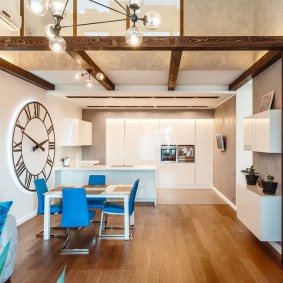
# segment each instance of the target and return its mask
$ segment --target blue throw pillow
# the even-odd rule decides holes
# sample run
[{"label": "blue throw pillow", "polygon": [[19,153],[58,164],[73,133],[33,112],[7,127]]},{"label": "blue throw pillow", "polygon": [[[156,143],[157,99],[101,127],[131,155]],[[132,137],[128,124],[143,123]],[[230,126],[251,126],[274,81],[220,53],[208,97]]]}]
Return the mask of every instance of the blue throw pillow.
[{"label": "blue throw pillow", "polygon": [[1,202],[0,205],[0,235],[2,231],[2,230],[4,226],[7,215],[11,206],[13,202],[14,201],[8,201],[6,202]]}]

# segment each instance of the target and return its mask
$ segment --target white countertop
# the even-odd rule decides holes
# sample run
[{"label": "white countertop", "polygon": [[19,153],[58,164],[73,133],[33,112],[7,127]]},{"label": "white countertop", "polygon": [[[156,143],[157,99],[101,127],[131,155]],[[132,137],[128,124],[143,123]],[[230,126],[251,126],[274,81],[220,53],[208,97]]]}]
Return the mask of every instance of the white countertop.
[{"label": "white countertop", "polygon": [[154,171],[158,168],[157,167],[156,165],[132,165],[128,166],[116,165],[100,165],[81,164],[77,165],[72,165],[69,167],[58,166],[53,168],[53,170],[58,171],[66,171],[71,170],[77,171],[81,170],[85,171],[89,170],[98,171],[106,171],[104,170],[111,171]]}]

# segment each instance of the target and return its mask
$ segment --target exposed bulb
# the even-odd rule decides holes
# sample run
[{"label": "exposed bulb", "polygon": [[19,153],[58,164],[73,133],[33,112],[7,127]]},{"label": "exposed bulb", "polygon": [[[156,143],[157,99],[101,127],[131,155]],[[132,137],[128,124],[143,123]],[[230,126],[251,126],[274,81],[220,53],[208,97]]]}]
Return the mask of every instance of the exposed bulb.
[{"label": "exposed bulb", "polygon": [[92,87],[93,85],[93,83],[91,79],[87,79],[89,80],[86,80],[86,83],[87,87]]},{"label": "exposed bulb", "polygon": [[150,11],[146,13],[144,17],[144,24],[146,28],[151,30],[159,28],[161,21],[161,17],[157,12],[153,11]]},{"label": "exposed bulb", "polygon": [[64,39],[60,36],[54,36],[54,37],[49,39],[49,46],[52,51],[56,53],[61,53],[65,51],[66,47],[66,43]]},{"label": "exposed bulb", "polygon": [[50,8],[52,12],[53,15],[56,16],[63,16],[64,6],[65,8],[65,3],[59,0],[54,0],[56,1],[50,1]]},{"label": "exposed bulb", "polygon": [[25,6],[29,11],[38,16],[43,16],[48,12],[49,2],[48,0],[25,0]]},{"label": "exposed bulb", "polygon": [[82,78],[83,76],[83,74],[81,73],[77,73],[75,76],[76,79],[78,80]]},{"label": "exposed bulb", "polygon": [[128,0],[126,1],[128,6],[128,7],[135,11],[136,10],[140,9],[143,4],[144,0]]},{"label": "exposed bulb", "polygon": [[97,73],[96,75],[96,79],[99,81],[103,80],[104,78],[104,74],[102,73]]},{"label": "exposed bulb", "polygon": [[44,30],[45,32],[45,36],[49,39],[50,39],[56,36],[55,24],[54,26],[54,24],[50,24],[46,26]]},{"label": "exposed bulb", "polygon": [[142,43],[143,39],[143,35],[140,29],[136,27],[130,27],[126,32],[125,37],[127,44],[129,44],[131,46],[136,47],[140,45]]}]

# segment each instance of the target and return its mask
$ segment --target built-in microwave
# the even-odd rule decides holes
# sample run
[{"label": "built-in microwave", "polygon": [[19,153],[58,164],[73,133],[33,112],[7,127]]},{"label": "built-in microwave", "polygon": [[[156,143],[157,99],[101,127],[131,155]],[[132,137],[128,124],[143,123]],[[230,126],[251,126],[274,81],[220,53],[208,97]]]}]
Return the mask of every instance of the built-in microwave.
[{"label": "built-in microwave", "polygon": [[161,145],[161,162],[176,162],[177,158],[177,146],[175,145]]},{"label": "built-in microwave", "polygon": [[195,162],[195,146],[193,145],[178,145],[177,150],[177,162]]}]

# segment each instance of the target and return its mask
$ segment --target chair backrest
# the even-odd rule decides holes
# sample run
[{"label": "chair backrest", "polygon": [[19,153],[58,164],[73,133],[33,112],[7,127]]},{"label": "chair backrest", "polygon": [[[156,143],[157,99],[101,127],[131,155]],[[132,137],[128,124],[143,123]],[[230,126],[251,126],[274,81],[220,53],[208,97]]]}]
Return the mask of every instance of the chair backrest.
[{"label": "chair backrest", "polygon": [[104,175],[90,175],[89,178],[88,185],[105,185],[106,183],[106,176]]},{"label": "chair backrest", "polygon": [[136,194],[138,187],[139,183],[139,179],[137,179],[134,184],[130,194],[129,203],[129,215],[133,215],[132,214],[134,210],[135,204],[135,200]]},{"label": "chair backrest", "polygon": [[42,177],[41,179],[38,179],[34,180],[34,184],[36,189],[38,201],[38,204],[37,215],[45,213],[44,212],[44,195],[42,195],[48,191],[48,189],[45,181]]},{"label": "chair backrest", "polygon": [[89,216],[86,196],[86,192],[84,188],[66,188],[62,190],[63,202],[62,219],[61,223],[61,227],[84,227],[89,226]]}]

